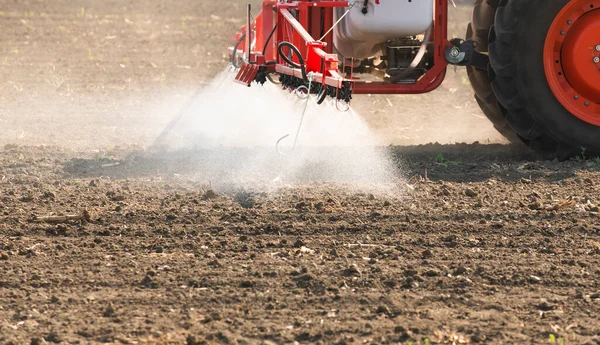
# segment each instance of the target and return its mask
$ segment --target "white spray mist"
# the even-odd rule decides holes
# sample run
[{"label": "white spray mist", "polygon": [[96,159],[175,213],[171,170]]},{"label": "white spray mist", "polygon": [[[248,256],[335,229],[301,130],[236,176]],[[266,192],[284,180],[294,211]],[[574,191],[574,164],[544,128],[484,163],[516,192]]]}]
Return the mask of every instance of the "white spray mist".
[{"label": "white spray mist", "polygon": [[[264,184],[279,185],[321,182],[343,183],[366,188],[383,188],[388,190],[399,181],[397,167],[384,149],[377,147],[378,142],[360,116],[351,109],[346,112],[338,111],[333,101],[318,106],[312,96],[309,101],[299,133],[296,149],[292,149],[306,100],[298,98],[295,94],[282,91],[280,86],[267,83],[263,86],[255,85],[249,88],[233,82],[233,73],[223,72],[209,85],[201,91],[159,143],[177,149],[191,149],[206,153],[206,170],[199,175],[218,185],[231,184]],[[275,143],[285,135],[290,136],[280,141],[279,150],[283,155],[277,152]]]}]

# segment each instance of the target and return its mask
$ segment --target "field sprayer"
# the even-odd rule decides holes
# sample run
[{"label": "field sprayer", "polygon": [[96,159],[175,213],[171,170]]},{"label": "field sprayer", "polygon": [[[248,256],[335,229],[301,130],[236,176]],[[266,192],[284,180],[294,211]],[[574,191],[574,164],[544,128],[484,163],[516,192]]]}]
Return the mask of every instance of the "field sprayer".
[{"label": "field sprayer", "polygon": [[477,102],[498,131],[511,141],[521,141],[547,158],[564,159],[580,153],[600,154],[600,0],[476,0],[465,39],[447,39],[448,3],[454,0],[264,0],[255,19],[249,4],[246,24],[236,35],[236,45],[230,49],[231,62],[238,70],[236,81],[249,86],[254,82],[262,84],[270,80],[293,90],[314,94],[319,105],[329,96],[340,102],[349,102],[354,94],[414,94],[430,92],[442,84],[448,65],[466,66]]}]

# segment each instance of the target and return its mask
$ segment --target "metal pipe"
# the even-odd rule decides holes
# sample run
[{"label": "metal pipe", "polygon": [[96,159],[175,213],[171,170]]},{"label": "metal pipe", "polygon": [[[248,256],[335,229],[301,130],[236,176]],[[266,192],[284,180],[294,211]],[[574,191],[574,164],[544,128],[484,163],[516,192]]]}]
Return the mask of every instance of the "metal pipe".
[{"label": "metal pipe", "polygon": [[247,17],[246,38],[246,45],[247,55],[246,59],[249,63],[250,62],[251,56],[251,44],[252,40],[251,35],[252,31],[251,24],[251,4],[247,4]]}]

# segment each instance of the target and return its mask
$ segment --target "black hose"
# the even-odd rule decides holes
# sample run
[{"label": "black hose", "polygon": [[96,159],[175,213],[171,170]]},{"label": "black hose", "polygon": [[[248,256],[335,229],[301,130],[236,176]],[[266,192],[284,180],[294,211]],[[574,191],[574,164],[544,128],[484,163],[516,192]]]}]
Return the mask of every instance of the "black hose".
[{"label": "black hose", "polygon": [[267,41],[265,43],[262,53],[263,56],[265,56],[268,45],[274,34],[277,28],[277,24],[276,24],[268,37]]},{"label": "black hose", "polygon": [[236,58],[238,49],[240,44],[245,40],[246,36],[245,32],[244,34],[241,35],[239,40],[236,43],[233,48],[233,50],[232,54],[230,58],[230,61],[235,68],[240,68],[241,66],[237,64],[237,60]]},{"label": "black hose", "polygon": [[[284,61],[293,67],[301,69],[304,81],[309,81],[306,74],[305,61],[303,57],[297,47],[295,47],[291,42],[283,42],[279,43],[278,48],[278,52]],[[283,52],[283,47],[288,47],[298,58],[299,63],[294,62],[290,57],[286,56]]]}]

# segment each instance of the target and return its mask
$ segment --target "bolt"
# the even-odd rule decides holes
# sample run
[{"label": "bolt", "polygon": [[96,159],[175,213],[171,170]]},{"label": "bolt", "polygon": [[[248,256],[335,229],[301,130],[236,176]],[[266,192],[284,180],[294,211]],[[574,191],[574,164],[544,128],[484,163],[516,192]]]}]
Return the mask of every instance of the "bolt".
[{"label": "bolt", "polygon": [[560,32],[561,35],[565,35],[565,31],[564,30]]},{"label": "bolt", "polygon": [[575,95],[574,98],[576,100],[580,99],[579,98],[579,95]]},{"label": "bolt", "polygon": [[584,103],[585,106],[589,106],[590,103],[587,101],[585,102]]},{"label": "bolt", "polygon": [[595,50],[600,52],[600,44],[598,45],[596,45]]},{"label": "bolt", "polygon": [[454,58],[458,57],[460,55],[460,51],[459,48],[455,47],[453,47],[450,52],[450,56]]},{"label": "bolt", "polygon": [[597,64],[600,63],[600,57],[594,57],[593,60],[593,62]]}]

